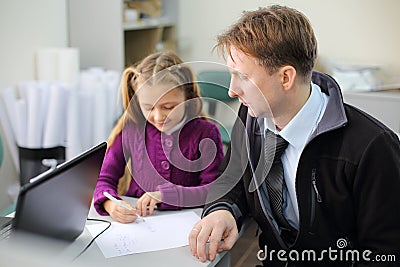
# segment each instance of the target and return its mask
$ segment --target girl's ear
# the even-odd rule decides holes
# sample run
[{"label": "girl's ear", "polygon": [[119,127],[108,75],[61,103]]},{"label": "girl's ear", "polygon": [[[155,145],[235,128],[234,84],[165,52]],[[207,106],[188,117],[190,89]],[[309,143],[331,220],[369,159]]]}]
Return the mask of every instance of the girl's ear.
[{"label": "girl's ear", "polygon": [[288,66],[283,66],[280,70],[281,77],[281,81],[282,87],[285,91],[290,90],[293,86],[295,82],[295,79],[297,74],[296,70],[293,66],[287,65]]}]

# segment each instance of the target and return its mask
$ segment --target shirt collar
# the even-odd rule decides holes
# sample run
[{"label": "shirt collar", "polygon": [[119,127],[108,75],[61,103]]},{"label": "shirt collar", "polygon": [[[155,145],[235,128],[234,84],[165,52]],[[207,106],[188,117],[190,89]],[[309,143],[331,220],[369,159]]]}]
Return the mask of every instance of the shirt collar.
[{"label": "shirt collar", "polygon": [[185,123],[187,118],[186,119],[186,115],[181,121],[169,130],[164,132],[165,134],[170,135],[171,135],[176,131],[180,129],[184,126]]},{"label": "shirt collar", "polygon": [[[279,133],[281,136],[297,149],[304,147],[309,137],[315,128],[321,116],[324,105],[324,99],[321,91],[318,85],[314,84],[311,84],[311,92],[310,96],[304,105],[300,110],[293,118]],[[274,132],[277,132],[276,129],[271,129],[271,123],[266,120],[265,127]]]}]

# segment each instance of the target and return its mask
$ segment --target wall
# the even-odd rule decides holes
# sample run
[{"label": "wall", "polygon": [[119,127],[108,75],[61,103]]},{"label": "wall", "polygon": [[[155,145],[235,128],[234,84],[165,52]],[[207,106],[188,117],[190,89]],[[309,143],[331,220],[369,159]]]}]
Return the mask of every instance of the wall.
[{"label": "wall", "polygon": [[14,85],[16,81],[34,79],[34,62],[35,52],[42,47],[63,47],[67,45],[67,37],[66,0],[37,0],[33,1],[25,0],[20,1],[10,0],[1,0],[0,7],[0,33],[1,37],[0,48],[0,88]]},{"label": "wall", "polygon": [[124,66],[123,34],[122,29],[122,1],[112,0],[68,0],[68,5],[69,19],[68,23],[69,31],[69,45],[73,47],[80,47],[80,65],[81,69],[86,69],[95,66],[102,66],[112,70],[121,71]]},{"label": "wall", "polygon": [[[326,1],[312,0],[303,1],[299,0],[286,0],[278,2],[298,9],[308,16],[314,27],[319,44],[319,63],[325,70],[334,62],[339,62],[359,64],[375,64],[382,65],[384,78],[387,82],[400,81],[400,36],[395,25],[400,25],[400,17],[397,13],[400,9],[400,1],[394,0],[384,0],[380,1],[372,0],[344,0]],[[238,18],[243,10],[251,10],[274,3],[273,1],[250,0],[245,1],[239,0],[214,0],[191,1],[179,0],[179,25],[178,32],[182,56],[187,60],[208,60],[222,62],[215,53],[210,53],[215,41],[216,35],[224,30]]]},{"label": "wall", "polygon": [[[18,1],[12,0],[1,0],[0,5],[0,34],[1,38],[0,47],[0,90],[6,87],[15,85],[17,81],[27,80],[31,80],[35,78],[34,68],[35,52],[42,47],[65,47],[67,44],[66,0],[22,0]],[[16,172],[6,150],[5,157],[3,164],[0,169],[0,210],[7,205],[10,200],[5,192],[4,192],[10,184],[17,181]]]}]

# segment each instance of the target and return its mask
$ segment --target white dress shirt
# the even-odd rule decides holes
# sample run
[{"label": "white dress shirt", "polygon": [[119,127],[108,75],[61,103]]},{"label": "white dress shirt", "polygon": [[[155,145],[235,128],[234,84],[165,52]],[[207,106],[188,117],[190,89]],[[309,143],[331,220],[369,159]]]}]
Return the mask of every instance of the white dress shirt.
[{"label": "white dress shirt", "polygon": [[[295,186],[296,178],[296,174],[300,156],[312,133],[321,119],[327,104],[328,96],[321,92],[320,87],[315,84],[311,84],[311,93],[309,98],[305,104],[290,122],[279,132],[275,129],[268,129],[283,137],[289,144],[282,157],[282,162],[284,170],[284,177],[286,185],[283,192],[283,202],[284,215],[290,224],[297,229],[299,229],[299,210],[298,206]],[[265,127],[268,128],[272,125],[270,119],[265,119]]]}]

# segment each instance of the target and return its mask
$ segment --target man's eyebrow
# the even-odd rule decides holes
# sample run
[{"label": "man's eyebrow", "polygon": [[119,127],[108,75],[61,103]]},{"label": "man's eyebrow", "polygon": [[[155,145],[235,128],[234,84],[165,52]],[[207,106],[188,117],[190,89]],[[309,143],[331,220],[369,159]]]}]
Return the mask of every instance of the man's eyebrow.
[{"label": "man's eyebrow", "polygon": [[242,73],[238,71],[233,69],[233,70],[228,71],[232,74],[240,74]]},{"label": "man's eyebrow", "polygon": [[237,70],[233,70],[229,72],[234,75],[244,76],[246,77],[249,76],[245,73],[241,72]]}]

